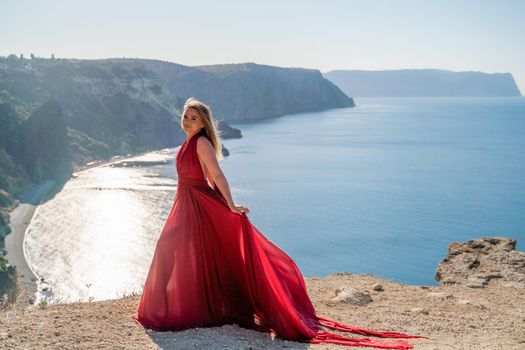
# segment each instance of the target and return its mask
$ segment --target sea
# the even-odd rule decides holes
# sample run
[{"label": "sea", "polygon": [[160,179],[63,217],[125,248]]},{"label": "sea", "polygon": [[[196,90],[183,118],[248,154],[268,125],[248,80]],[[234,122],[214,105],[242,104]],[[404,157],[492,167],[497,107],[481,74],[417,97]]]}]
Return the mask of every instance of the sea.
[{"label": "sea", "polygon": [[[517,250],[525,250],[525,98],[355,98],[356,107],[294,114],[252,123],[231,124],[242,130],[243,138],[222,141],[231,154],[219,163],[228,180],[235,201],[248,207],[251,222],[295,261],[305,277],[323,277],[335,272],[370,274],[400,283],[418,285],[436,285],[435,272],[440,260],[446,256],[449,243],[490,236],[507,237],[517,240]],[[53,198],[38,207],[26,233],[24,249],[29,265],[40,279],[38,297],[52,303],[113,299],[141,292],[158,238],[173,204],[177,186],[174,158],[178,148],[168,148],[133,157],[133,161],[158,161],[158,165],[129,167],[98,166],[79,172]]]}]

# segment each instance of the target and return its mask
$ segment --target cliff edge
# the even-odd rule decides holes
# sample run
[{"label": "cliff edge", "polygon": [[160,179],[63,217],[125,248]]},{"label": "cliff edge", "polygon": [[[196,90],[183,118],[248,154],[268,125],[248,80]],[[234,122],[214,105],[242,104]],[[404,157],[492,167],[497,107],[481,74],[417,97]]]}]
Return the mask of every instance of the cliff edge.
[{"label": "cliff edge", "polygon": [[[368,274],[361,275],[344,272],[339,272],[323,278],[305,278],[307,289],[318,315],[330,317],[349,324],[372,329],[397,331],[427,336],[432,339],[408,339],[415,349],[467,349],[471,350],[490,349],[518,350],[525,348],[525,284],[519,281],[521,277],[509,272],[510,281],[500,278],[489,278],[482,288],[472,288],[463,283],[449,283],[436,286],[418,286],[402,284],[380,279]],[[0,348],[74,349],[106,348],[111,349],[276,349],[343,349],[339,346],[325,344],[317,345],[293,342],[271,337],[267,334],[242,328],[234,324],[220,327],[191,329],[179,332],[157,332],[143,329],[136,325],[131,317],[139,302],[140,296],[132,295],[116,300],[55,305],[43,305],[31,306],[17,304],[5,308],[0,313]],[[473,269],[463,269],[464,261],[456,251],[473,249],[468,255],[484,250],[483,259],[494,257],[513,246],[511,239],[494,238],[495,245],[488,237],[463,243],[452,243],[452,257],[445,262],[450,269],[454,266],[467,273]],[[493,265],[503,276],[509,267],[504,265]],[[480,261],[478,268],[484,268],[484,261]]]}]

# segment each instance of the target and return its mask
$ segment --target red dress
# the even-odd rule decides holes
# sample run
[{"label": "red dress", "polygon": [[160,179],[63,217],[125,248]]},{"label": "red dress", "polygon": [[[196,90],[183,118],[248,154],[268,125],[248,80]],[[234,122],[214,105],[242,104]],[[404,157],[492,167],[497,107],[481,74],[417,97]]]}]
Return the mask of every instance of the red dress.
[{"label": "red dress", "polygon": [[138,308],[133,317],[138,324],[146,328],[162,331],[215,326],[235,323],[239,326],[273,334],[289,340],[312,343],[326,343],[394,349],[411,349],[412,345],[404,340],[384,341],[373,338],[351,338],[324,331],[321,326],[364,335],[398,338],[427,338],[395,332],[379,332],[347,325],[325,317],[318,317],[308,296],[303,277],[293,260],[279,248],[265,237],[250,221],[246,214],[240,215],[230,210],[224,197],[214,183],[212,188],[205,178],[196,151],[197,139],[205,134],[201,131],[182,144],[176,156],[176,167],[178,175],[178,186],[173,206],[157,243]]}]

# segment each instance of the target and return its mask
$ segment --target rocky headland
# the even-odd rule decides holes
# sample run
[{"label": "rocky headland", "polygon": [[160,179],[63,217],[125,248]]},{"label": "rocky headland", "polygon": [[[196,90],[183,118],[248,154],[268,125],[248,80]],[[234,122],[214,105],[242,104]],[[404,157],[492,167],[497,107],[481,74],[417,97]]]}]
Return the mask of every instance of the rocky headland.
[{"label": "rocky headland", "polygon": [[322,74],[342,89],[345,93],[355,97],[520,97],[521,93],[511,73],[487,73],[475,71],[467,71],[459,72],[437,69],[402,69],[396,70],[367,71],[363,70],[335,70]]}]

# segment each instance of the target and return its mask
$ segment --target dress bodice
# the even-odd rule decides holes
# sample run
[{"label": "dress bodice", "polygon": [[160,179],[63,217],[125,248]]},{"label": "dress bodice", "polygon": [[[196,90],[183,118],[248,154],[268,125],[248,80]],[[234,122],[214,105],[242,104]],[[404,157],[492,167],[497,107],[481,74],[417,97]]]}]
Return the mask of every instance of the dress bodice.
[{"label": "dress bodice", "polygon": [[185,140],[183,144],[180,147],[176,157],[176,167],[177,173],[179,178],[190,178],[206,180],[197,154],[197,139],[202,136],[206,137],[202,128],[201,130],[195,134],[189,139]]}]

